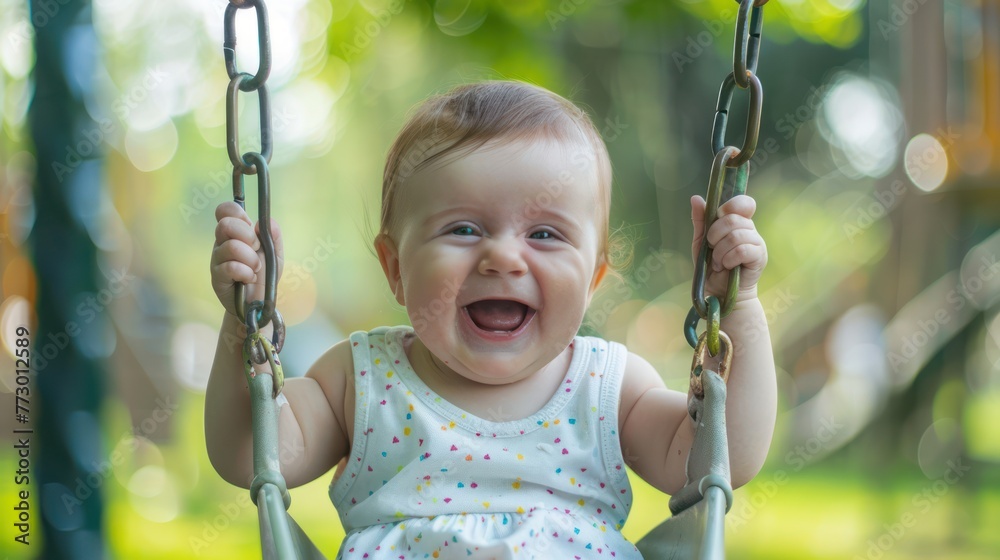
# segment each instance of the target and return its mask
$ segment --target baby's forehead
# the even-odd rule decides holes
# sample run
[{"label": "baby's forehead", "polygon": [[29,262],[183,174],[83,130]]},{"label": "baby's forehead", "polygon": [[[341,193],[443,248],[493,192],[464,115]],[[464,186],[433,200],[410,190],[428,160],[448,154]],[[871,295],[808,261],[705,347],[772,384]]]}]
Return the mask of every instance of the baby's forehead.
[{"label": "baby's forehead", "polygon": [[404,155],[396,187],[396,198],[387,215],[388,231],[397,231],[400,226],[426,226],[431,217],[452,207],[463,207],[480,215],[500,217],[514,213],[536,220],[542,216],[541,210],[563,211],[580,225],[606,223],[610,209],[607,183],[600,153],[582,134],[576,137],[545,134],[531,136],[490,138],[480,142],[468,142],[464,145],[454,142],[424,143],[423,153],[412,152]]},{"label": "baby's forehead", "polygon": [[444,190],[463,190],[480,191],[487,185],[498,191],[540,189],[555,182],[581,193],[594,191],[598,181],[593,151],[587,147],[572,143],[546,140],[495,142],[445,158],[418,178]]},{"label": "baby's forehead", "polygon": [[513,172],[519,169],[527,169],[550,175],[567,177],[573,175],[588,179],[596,167],[597,155],[593,147],[582,140],[554,138],[549,135],[529,138],[495,138],[477,145],[455,147],[440,153],[424,170],[434,172],[451,172],[474,171],[473,167],[496,171]]},{"label": "baby's forehead", "polygon": [[462,215],[499,223],[504,218],[519,218],[517,222],[532,222],[544,218],[559,218],[564,222],[574,222],[582,227],[595,221],[604,210],[592,158],[585,149],[559,143],[511,142],[483,147],[443,161],[414,174],[401,191],[401,208],[408,209],[400,218],[411,224],[436,222]]}]

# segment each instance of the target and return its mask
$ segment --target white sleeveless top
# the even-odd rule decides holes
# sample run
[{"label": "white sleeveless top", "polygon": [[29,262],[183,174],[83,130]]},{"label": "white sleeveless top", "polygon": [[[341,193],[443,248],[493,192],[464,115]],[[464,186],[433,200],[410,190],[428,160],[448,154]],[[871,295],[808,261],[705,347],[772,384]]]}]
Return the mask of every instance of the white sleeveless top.
[{"label": "white sleeveless top", "polygon": [[591,337],[574,337],[572,360],[562,385],[543,408],[531,416],[517,421],[493,422],[461,410],[431,391],[412,370],[402,344],[413,328],[404,326],[352,333],[356,396],[355,424],[352,449],[345,470],[330,487],[330,495],[347,533],[337,558],[347,559],[497,558],[504,559],[642,558],[637,549],[620,534],[633,501],[617,435],[619,393],[627,352],[622,345]]}]

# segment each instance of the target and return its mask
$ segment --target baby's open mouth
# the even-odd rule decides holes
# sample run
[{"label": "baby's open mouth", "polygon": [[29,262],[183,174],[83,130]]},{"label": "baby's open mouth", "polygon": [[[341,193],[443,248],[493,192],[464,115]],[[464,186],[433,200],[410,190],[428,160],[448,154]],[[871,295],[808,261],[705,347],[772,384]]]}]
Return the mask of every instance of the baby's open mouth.
[{"label": "baby's open mouth", "polygon": [[510,332],[517,329],[534,313],[534,309],[522,303],[509,300],[502,300],[488,299],[471,303],[465,307],[472,322],[479,328],[486,331],[499,332]]}]

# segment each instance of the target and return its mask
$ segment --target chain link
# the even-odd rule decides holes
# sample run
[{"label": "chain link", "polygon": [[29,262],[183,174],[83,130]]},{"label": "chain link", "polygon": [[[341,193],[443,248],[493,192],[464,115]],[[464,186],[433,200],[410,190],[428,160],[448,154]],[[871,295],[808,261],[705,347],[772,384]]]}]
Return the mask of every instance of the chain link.
[{"label": "chain link", "polygon": [[[257,168],[240,155],[238,132],[238,100],[242,84],[252,80],[253,76],[246,73],[240,73],[232,78],[227,89],[226,107],[227,123],[227,146],[229,157],[234,167],[238,169],[244,175],[253,175],[257,173]],[[268,163],[270,162],[273,142],[272,137],[269,95],[266,84],[260,84],[257,90],[259,105],[259,111],[261,154]]]},{"label": "chain link", "polygon": [[[689,383],[690,390],[694,396],[700,399],[704,397],[704,388],[702,374],[705,368],[705,357],[704,353],[711,331],[707,331],[701,335],[696,344]],[[724,382],[728,381],[733,356],[732,343],[729,337],[723,332],[719,330],[721,356],[717,368],[717,372]]]},{"label": "chain link", "polygon": [[258,27],[258,37],[259,65],[258,70],[251,80],[240,85],[240,89],[245,92],[254,91],[263,85],[269,76],[271,64],[270,37],[266,6],[262,0],[230,0],[230,4],[226,8],[224,16],[224,43],[223,48],[226,67],[229,78],[234,79],[239,73],[236,67],[235,53],[236,41],[235,20],[237,9],[255,8]]},{"label": "chain link", "polygon": [[[750,90],[750,102],[743,145],[736,156],[730,159],[726,166],[737,167],[749,161],[753,155],[758,141],[760,120],[763,97],[762,87],[758,78],[748,71],[745,76]],[[732,73],[726,77],[720,89],[715,117],[713,124],[712,147],[714,153],[719,154],[725,147],[725,138],[728,122],[728,114],[733,96],[734,88],[739,85]]]},{"label": "chain link", "polygon": [[[271,107],[266,82],[270,72],[271,62],[270,41],[266,7],[263,0],[231,0],[224,14],[224,42],[223,49],[226,68],[230,81],[227,89],[226,116],[227,149],[233,168],[233,199],[245,210],[244,176],[256,174],[258,186],[258,234],[264,253],[263,273],[265,280],[264,299],[248,303],[246,299],[246,285],[236,283],[235,295],[237,316],[247,325],[249,348],[246,353],[253,362],[263,363],[272,359],[272,352],[277,355],[283,345],[285,332],[283,320],[275,307],[277,286],[277,262],[274,243],[270,228],[270,186],[268,166],[272,151]],[[235,20],[238,9],[255,8],[258,33],[259,66],[255,75],[237,70],[235,56],[236,39]],[[240,154],[238,121],[239,113],[238,99],[240,92],[257,92],[259,104],[260,152],[252,151]],[[259,334],[259,329],[273,322],[272,340],[265,344]],[[280,392],[280,383],[276,380],[275,393]]]},{"label": "chain link", "polygon": [[[730,270],[726,293],[720,303],[716,295],[705,296],[705,284],[708,267],[712,259],[712,249],[709,245],[707,233],[716,219],[719,206],[734,195],[745,194],[749,176],[749,163],[754,154],[758,140],[763,98],[762,86],[756,74],[763,21],[763,6],[768,0],[738,0],[740,5],[737,17],[732,72],[724,79],[720,88],[712,132],[712,149],[714,156],[707,195],[702,243],[696,260],[692,291],[692,307],[685,321],[684,328],[685,337],[691,346],[697,348],[700,338],[705,338],[710,355],[715,356],[720,350],[720,335],[725,336],[718,328],[722,318],[732,312],[738,291],[740,267]],[[749,90],[749,109],[742,148],[726,145],[725,140],[728,123],[728,115],[735,87]],[[723,198],[722,193],[728,168],[738,168],[733,191]],[[708,322],[706,333],[699,338],[696,327],[701,318]]]}]

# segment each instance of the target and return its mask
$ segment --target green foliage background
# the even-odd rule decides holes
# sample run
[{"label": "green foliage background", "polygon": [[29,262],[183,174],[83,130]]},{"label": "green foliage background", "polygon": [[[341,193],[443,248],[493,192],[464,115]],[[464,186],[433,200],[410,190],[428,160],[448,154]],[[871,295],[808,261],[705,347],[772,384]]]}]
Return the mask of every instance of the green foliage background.
[{"label": "green foliage background", "polygon": [[[608,144],[616,173],[612,223],[628,228],[637,266],[623,272],[625,290],[609,288],[594,303],[588,327],[649,358],[673,388],[684,389],[691,353],[679,335],[690,297],[690,195],[704,193],[710,161],[709,137],[719,83],[730,70],[736,4],[728,0],[666,2],[641,0],[348,0],[301,0],[286,10],[287,31],[272,33],[276,53],[294,42],[295,57],[276,57],[272,88],[277,133],[272,175],[273,216],[282,225],[288,261],[283,299],[294,320],[284,361],[298,375],[323,348],[353,330],[407,322],[406,312],[392,301],[370,247],[385,153],[412,106],[430,95],[472,80],[510,78],[537,83],[586,106]],[[1000,387],[994,362],[985,363],[990,381],[980,392],[966,383],[967,370],[984,364],[953,357],[963,349],[991,344],[989,305],[907,384],[852,398],[878,397],[876,410],[834,443],[803,435],[797,412],[834,377],[826,351],[830,331],[851,306],[865,302],[890,317],[909,301],[889,295],[910,281],[923,288],[958,265],[954,255],[993,235],[997,219],[979,214],[940,236],[956,240],[920,255],[920,262],[892,260],[901,241],[897,220],[877,219],[854,233],[855,208],[893,176],[850,175],[834,157],[802,139],[819,138],[823,112],[812,100],[847,75],[893,84],[903,71],[902,34],[881,28],[890,8],[857,0],[802,0],[767,4],[759,72],[766,93],[760,147],[748,192],[760,203],[756,221],[769,246],[770,262],[761,286],[779,363],[782,412],[769,464],[753,483],[737,491],[734,511],[728,516],[727,543],[731,558],[993,558],[1000,543],[991,521],[999,517]],[[118,244],[105,255],[155,284],[165,298],[150,312],[138,296],[132,313],[156,313],[172,327],[171,363],[131,371],[110,359],[104,447],[108,457],[119,446],[132,447],[136,397],[128,376],[150,376],[155,387],[169,386],[181,404],[167,426],[159,426],[97,485],[107,498],[107,539],[120,558],[244,558],[259,555],[256,515],[244,492],[221,481],[207,460],[202,426],[204,377],[215,343],[185,343],[177,328],[209,336],[222,317],[206,273],[217,204],[229,198],[229,164],[225,150],[225,74],[220,50],[223,2],[132,3],[94,0],[94,23],[104,45],[100,68],[105,86],[94,98],[116,127],[107,139],[106,188],[112,207],[105,226]],[[30,150],[23,119],[31,80],[21,63],[6,61],[3,76],[5,198],[8,208]],[[293,492],[292,514],[331,558],[344,534],[326,492],[329,475]],[[937,492],[934,478],[921,471],[920,443],[933,426],[955,428],[939,439],[959,446],[953,455],[972,467],[959,483]],[[636,540],[667,516],[666,498],[633,476],[637,499],[624,533]],[[169,123],[143,128],[135,117],[149,111],[145,101],[129,104],[151,68],[166,76],[144,93],[165,107]],[[256,101],[244,95],[241,124],[244,146],[255,146]],[[5,0],[2,28],[11,38],[28,16],[20,4]],[[0,542],[7,558],[31,558],[32,552],[13,545],[10,523],[1,523]],[[744,98],[737,92],[729,141],[740,138]],[[17,457],[2,451],[0,473],[14,472]],[[14,495],[0,493],[0,520],[12,510]],[[251,33],[240,37],[241,58],[255,47]],[[129,334],[118,314],[116,334],[124,344]],[[27,250],[14,244],[4,266]],[[654,256],[666,266],[646,266]]]}]

